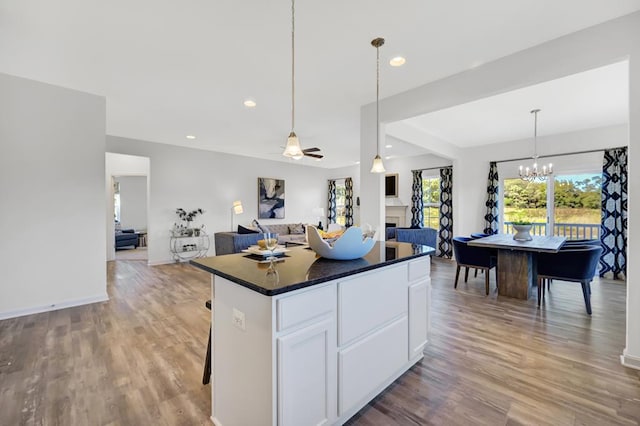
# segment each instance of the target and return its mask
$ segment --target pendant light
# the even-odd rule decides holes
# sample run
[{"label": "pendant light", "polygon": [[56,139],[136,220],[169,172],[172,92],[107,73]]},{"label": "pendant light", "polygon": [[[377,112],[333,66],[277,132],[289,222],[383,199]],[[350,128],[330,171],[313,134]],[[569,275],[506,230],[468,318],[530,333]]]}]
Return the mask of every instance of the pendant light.
[{"label": "pendant light", "polygon": [[521,179],[528,182],[543,181],[553,173],[553,166],[550,162],[548,165],[543,165],[541,170],[538,167],[537,140],[537,116],[541,109],[535,109],[530,111],[534,116],[534,148],[533,163],[532,167],[527,167],[519,166],[519,175]]},{"label": "pendant light", "polygon": [[379,120],[379,76],[380,72],[379,59],[379,49],[385,42],[384,38],[377,38],[371,41],[371,43],[376,49],[377,55],[377,63],[376,86],[376,155],[374,158],[371,170],[369,171],[372,173],[383,173],[386,171],[384,167],[382,159],[379,154],[379,129],[380,125]]},{"label": "pendant light", "polygon": [[282,155],[295,160],[301,159],[304,155],[297,136],[294,130],[295,124],[295,0],[291,0],[291,7],[292,28],[291,35],[291,59],[292,57],[291,69],[291,131],[288,137],[285,149]]}]

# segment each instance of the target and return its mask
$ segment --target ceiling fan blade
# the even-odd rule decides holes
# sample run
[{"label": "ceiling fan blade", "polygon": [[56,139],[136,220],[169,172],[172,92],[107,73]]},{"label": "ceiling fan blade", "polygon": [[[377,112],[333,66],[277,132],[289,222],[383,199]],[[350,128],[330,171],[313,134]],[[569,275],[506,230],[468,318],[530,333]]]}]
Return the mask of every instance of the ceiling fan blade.
[{"label": "ceiling fan blade", "polygon": [[324,156],[320,154],[315,154],[311,153],[303,152],[304,156],[312,157],[313,158],[322,159]]},{"label": "ceiling fan blade", "polygon": [[320,151],[320,148],[314,147],[310,148],[304,149],[302,151],[306,153],[309,152],[316,152]]}]

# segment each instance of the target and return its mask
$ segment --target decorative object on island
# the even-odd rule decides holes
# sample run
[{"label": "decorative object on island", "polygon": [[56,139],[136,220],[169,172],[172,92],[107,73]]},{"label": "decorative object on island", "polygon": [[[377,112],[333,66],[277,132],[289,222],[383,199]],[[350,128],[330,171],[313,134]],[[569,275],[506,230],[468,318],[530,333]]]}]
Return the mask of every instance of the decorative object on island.
[{"label": "decorative object on island", "polygon": [[234,216],[237,215],[244,213],[242,204],[240,200],[235,200],[232,205],[231,222],[231,231],[233,232],[235,228],[234,225]]},{"label": "decorative object on island", "polygon": [[269,178],[258,178],[258,218],[261,219],[270,218],[281,219],[285,218],[285,181],[281,179]]},{"label": "decorative object on island", "polygon": [[539,109],[535,109],[530,111],[534,116],[534,147],[533,164],[531,168],[520,165],[519,170],[520,179],[530,182],[537,181],[544,181],[549,175],[553,174],[553,166],[550,162],[548,165],[543,165],[541,171],[538,167],[537,140],[537,115],[541,110]]},{"label": "decorative object on island", "polygon": [[181,208],[177,208],[176,213],[178,216],[185,224],[180,223],[180,224],[175,223],[172,232],[173,236],[191,236],[195,235],[198,236],[204,227],[202,224],[199,228],[193,228],[192,223],[198,215],[204,214],[206,212],[200,208],[188,212]]},{"label": "decorative object on island", "polygon": [[316,252],[319,256],[330,259],[341,260],[350,260],[357,259],[364,256],[371,251],[375,243],[373,236],[369,236],[365,237],[361,228],[355,227],[350,227],[338,238],[331,244],[322,238],[316,228],[308,225],[307,229],[308,243],[310,248]]},{"label": "decorative object on island", "polygon": [[380,73],[379,58],[379,50],[380,46],[384,45],[384,38],[377,38],[371,41],[371,43],[376,49],[377,57],[376,90],[376,155],[373,161],[372,167],[370,171],[372,173],[383,173],[386,171],[383,164],[382,159],[380,156],[379,147],[380,122],[379,121],[379,77]]}]

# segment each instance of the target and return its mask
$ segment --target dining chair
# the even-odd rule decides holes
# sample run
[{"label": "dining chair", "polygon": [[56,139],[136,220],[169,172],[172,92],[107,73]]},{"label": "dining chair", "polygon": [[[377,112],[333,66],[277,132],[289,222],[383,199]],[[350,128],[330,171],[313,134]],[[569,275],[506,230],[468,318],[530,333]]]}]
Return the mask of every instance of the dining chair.
[{"label": "dining chair", "polygon": [[[601,247],[601,241],[598,239],[576,239],[572,240],[566,240],[562,247],[566,248],[574,246],[588,245],[599,246]],[[551,288],[552,279],[544,279],[543,283],[546,281],[547,290],[550,290]]]},{"label": "dining chair", "polygon": [[[474,233],[470,234],[471,239],[478,239],[487,237],[492,235],[494,234],[490,234],[482,232],[483,233]],[[490,249],[493,251],[493,255],[496,256],[496,260],[497,258],[497,250],[495,249]],[[477,277],[478,271],[478,269],[475,269],[474,273],[474,277]]]},{"label": "dining chair", "polygon": [[[464,281],[467,283],[469,267],[483,270],[485,273],[485,284],[486,294],[489,295],[489,273],[490,269],[496,267],[497,262],[495,252],[495,250],[483,247],[468,246],[467,242],[472,240],[472,238],[466,237],[454,237],[452,241],[454,254],[457,264],[454,288],[457,288],[458,280],[461,267],[465,266],[465,274]],[[496,286],[498,285],[497,274],[497,267],[496,270]]]},{"label": "dining chair", "polygon": [[[210,326],[208,343],[207,350],[204,363],[204,368],[202,382],[204,386],[210,382],[211,374],[211,345],[212,331]],[[207,300],[205,303],[206,308],[211,310],[211,300]]]},{"label": "dining chair", "polygon": [[596,270],[603,247],[592,245],[569,245],[560,249],[557,253],[538,253],[537,267],[538,287],[538,308],[545,295],[545,290],[543,280],[555,279],[564,281],[579,282],[581,283],[584,300],[587,313],[591,316],[592,312],[590,297],[591,295],[591,288],[590,284],[595,274]]}]

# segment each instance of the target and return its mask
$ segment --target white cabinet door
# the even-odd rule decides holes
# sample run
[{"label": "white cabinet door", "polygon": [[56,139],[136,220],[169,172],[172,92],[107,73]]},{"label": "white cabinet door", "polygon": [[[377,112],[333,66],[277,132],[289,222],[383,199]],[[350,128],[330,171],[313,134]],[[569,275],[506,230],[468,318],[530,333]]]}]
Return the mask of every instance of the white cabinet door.
[{"label": "white cabinet door", "polygon": [[421,355],[427,342],[428,335],[429,321],[428,311],[429,307],[429,301],[430,279],[409,286],[409,358],[412,359]]},{"label": "white cabinet door", "polygon": [[330,424],[334,422],[337,417],[337,386],[335,332],[335,323],[333,318],[328,318],[313,325],[289,334],[277,338],[277,351],[278,375],[277,382],[278,404],[278,425],[283,426],[297,426]]}]

